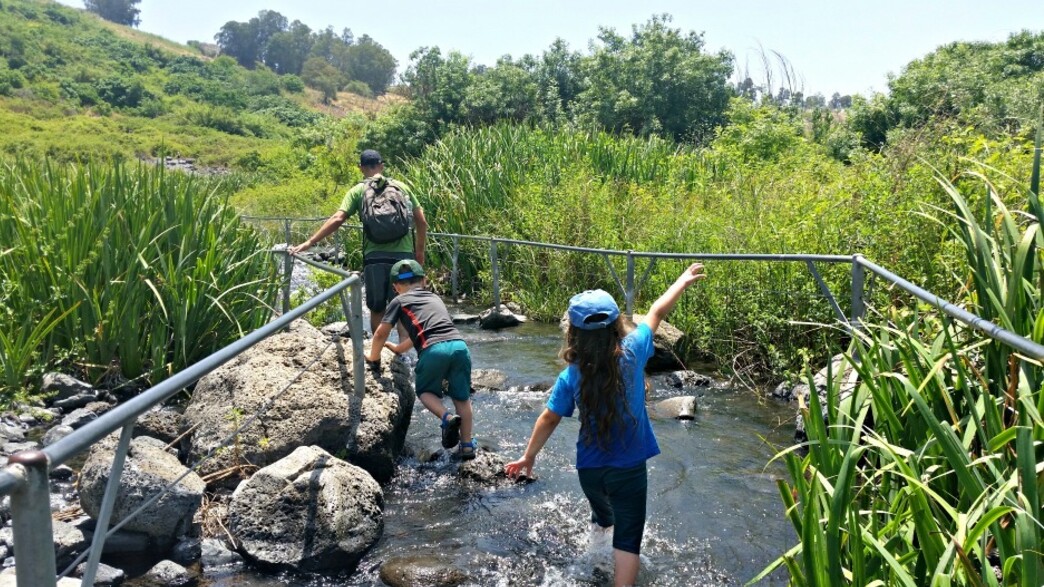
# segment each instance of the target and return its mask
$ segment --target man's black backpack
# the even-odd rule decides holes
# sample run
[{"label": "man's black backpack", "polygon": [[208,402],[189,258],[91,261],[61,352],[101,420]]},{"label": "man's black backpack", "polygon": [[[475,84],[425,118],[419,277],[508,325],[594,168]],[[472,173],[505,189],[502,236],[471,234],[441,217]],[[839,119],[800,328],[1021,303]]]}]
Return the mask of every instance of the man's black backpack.
[{"label": "man's black backpack", "polygon": [[412,228],[413,217],[409,197],[395,184],[382,177],[367,181],[360,209],[360,215],[366,239],[373,243],[382,244],[396,241],[407,235]]}]

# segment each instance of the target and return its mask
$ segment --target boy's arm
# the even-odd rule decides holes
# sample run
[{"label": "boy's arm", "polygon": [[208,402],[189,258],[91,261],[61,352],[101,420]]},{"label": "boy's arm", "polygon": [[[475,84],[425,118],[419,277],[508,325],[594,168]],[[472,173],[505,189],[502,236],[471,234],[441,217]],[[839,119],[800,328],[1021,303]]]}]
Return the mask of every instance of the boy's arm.
[{"label": "boy's arm", "polygon": [[374,333],[369,352],[366,356],[366,360],[371,363],[380,361],[380,357],[381,351],[386,342],[391,329],[391,324],[382,322]]},{"label": "boy's arm", "polygon": [[706,277],[701,263],[692,263],[663,294],[654,302],[645,318],[644,322],[652,332],[656,331],[660,323],[673,308],[683,292],[695,282]]},{"label": "boy's arm", "polygon": [[413,340],[407,337],[405,341],[403,341],[398,344],[394,344],[390,342],[385,342],[384,346],[393,352],[397,354],[402,354],[406,352],[413,347]]}]

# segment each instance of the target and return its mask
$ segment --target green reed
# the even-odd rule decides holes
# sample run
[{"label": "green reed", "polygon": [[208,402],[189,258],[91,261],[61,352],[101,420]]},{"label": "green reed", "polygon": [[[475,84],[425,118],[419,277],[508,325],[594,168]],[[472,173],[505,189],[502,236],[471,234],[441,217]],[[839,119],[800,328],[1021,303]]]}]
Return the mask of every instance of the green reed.
[{"label": "green reed", "polygon": [[[842,397],[840,373],[830,377],[824,413],[815,393],[802,411],[808,435],[805,457],[798,446],[781,452],[790,473],[788,481],[778,481],[782,501],[801,542],[750,582],[756,582],[781,565],[789,569],[791,585],[1038,586],[1044,581],[1044,549],[1040,466],[1044,436],[1044,373],[1039,362],[953,322],[930,307],[921,305],[906,309],[887,309],[868,322],[866,335],[858,341],[858,361],[847,361],[859,374],[859,384],[852,394]],[[942,220],[965,250],[969,274],[964,305],[986,319],[1035,341],[1044,343],[1044,310],[1041,224],[1044,218],[1038,197],[1040,133],[1026,212],[1009,211],[985,173],[974,172],[989,196],[986,212],[979,217],[950,181],[938,179],[954,209]]]},{"label": "green reed", "polygon": [[[265,322],[270,312],[260,300],[272,300],[274,266],[254,232],[241,226],[238,216],[226,203],[227,188],[216,182],[148,166],[90,164],[72,167],[22,161],[0,167],[0,267],[7,312],[0,312],[0,331],[24,332],[26,324],[47,324],[33,336],[8,337],[6,356],[24,358],[4,363],[4,398],[59,360],[94,379],[108,374],[153,382],[181,369]],[[30,368],[26,356],[35,357]]]}]

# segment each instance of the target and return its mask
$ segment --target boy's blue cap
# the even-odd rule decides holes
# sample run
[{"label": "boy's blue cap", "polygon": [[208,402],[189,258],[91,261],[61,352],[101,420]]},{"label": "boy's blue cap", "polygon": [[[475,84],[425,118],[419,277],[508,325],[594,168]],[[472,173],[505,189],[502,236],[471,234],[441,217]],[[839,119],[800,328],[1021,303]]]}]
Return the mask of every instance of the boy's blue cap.
[{"label": "boy's blue cap", "polygon": [[619,308],[612,296],[603,290],[588,290],[575,295],[570,300],[568,314],[570,322],[573,326],[585,330],[593,330],[605,328],[617,320],[620,313]]},{"label": "boy's blue cap", "polygon": [[421,265],[414,260],[409,259],[399,261],[393,265],[390,271],[390,277],[392,282],[400,281],[416,277],[423,277],[425,274]]}]

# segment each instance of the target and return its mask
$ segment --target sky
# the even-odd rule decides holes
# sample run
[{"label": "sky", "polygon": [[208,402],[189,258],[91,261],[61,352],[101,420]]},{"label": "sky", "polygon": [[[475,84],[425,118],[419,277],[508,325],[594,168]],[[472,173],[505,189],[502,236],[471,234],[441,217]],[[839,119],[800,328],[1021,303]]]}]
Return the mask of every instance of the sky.
[{"label": "sky", "polygon": [[[777,54],[783,57],[799,78],[794,88],[807,94],[864,94],[887,91],[887,75],[900,73],[905,64],[953,41],[1003,41],[1013,32],[1028,29],[1035,32],[1044,31],[1044,1],[1040,0],[788,0],[738,0],[709,2],[702,0],[531,0],[390,0],[363,2],[349,0],[141,0],[140,29],[182,43],[191,40],[210,42],[226,21],[247,21],[261,10],[275,10],[291,20],[300,20],[314,30],[333,26],[336,31],[349,27],[357,38],[366,33],[390,51],[399,63],[399,73],[409,64],[409,56],[417,47],[438,46],[444,53],[454,49],[472,58],[475,64],[493,65],[501,55],[541,54],[557,37],[566,41],[572,49],[585,53],[601,26],[625,35],[655,14],[671,14],[674,28],[702,33],[707,51],[727,50],[734,55],[737,74],[748,73],[756,83],[764,84],[763,55],[775,63],[772,78],[778,88],[780,75]],[[82,0],[60,0],[62,4],[82,8]]]}]

